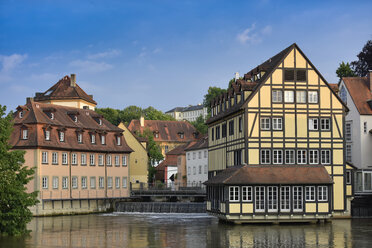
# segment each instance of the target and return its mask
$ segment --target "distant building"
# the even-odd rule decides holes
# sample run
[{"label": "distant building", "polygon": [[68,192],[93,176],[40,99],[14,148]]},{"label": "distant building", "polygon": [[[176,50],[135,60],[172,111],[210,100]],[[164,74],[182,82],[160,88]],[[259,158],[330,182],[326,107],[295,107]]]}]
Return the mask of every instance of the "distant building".
[{"label": "distant building", "polygon": [[172,121],[150,120],[145,120],[142,116],[139,120],[133,120],[128,124],[128,129],[135,134],[142,133],[146,130],[148,130],[154,135],[154,140],[161,148],[162,153],[165,158],[166,153],[176,147],[197,139],[199,134],[197,130],[190,123],[183,121]]},{"label": "distant building", "polygon": [[42,215],[68,213],[83,213],[103,211],[107,208],[107,199],[129,197],[128,176],[129,156],[132,150],[127,144],[122,134],[123,130],[115,126],[93,111],[95,104],[91,96],[87,95],[75,82],[75,76],[70,77],[66,76],[45,93],[38,93],[36,99],[28,98],[26,105],[18,106],[14,116],[14,130],[11,135],[10,144],[13,148],[26,151],[25,156],[25,166],[36,168],[36,175],[27,185],[27,192],[39,191],[38,198],[40,203],[31,209],[34,215]]},{"label": "distant building", "polygon": [[[339,95],[341,99],[345,102],[350,110],[345,117],[345,131],[346,149],[345,160],[357,168],[357,172],[355,174],[354,189],[356,194],[372,194],[372,113],[372,71],[370,71],[366,77],[347,77],[343,78],[339,85],[340,90]],[[347,180],[352,181],[350,175],[348,175]]]},{"label": "distant building", "polygon": [[208,180],[208,138],[209,137],[205,136],[201,138],[194,144],[185,149],[186,153],[186,160],[187,182],[187,186],[192,187],[199,186],[204,186],[203,183]]},{"label": "distant building", "polygon": [[207,108],[202,105],[203,104],[199,104],[193,106],[191,105],[187,107],[177,107],[166,112],[164,113],[170,115],[179,121],[182,120],[186,120],[190,122],[195,121],[199,116],[203,116],[205,120],[207,116]]}]

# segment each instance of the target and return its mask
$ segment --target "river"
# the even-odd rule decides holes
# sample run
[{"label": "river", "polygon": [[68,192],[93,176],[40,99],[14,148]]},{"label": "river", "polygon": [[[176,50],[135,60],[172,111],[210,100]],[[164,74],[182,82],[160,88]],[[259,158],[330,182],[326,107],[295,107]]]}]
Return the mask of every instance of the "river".
[{"label": "river", "polygon": [[232,225],[219,223],[217,219],[206,214],[175,214],[133,213],[129,214],[119,213],[109,214],[79,215],[73,216],[43,217],[34,218],[27,227],[32,231],[29,236],[17,238],[5,237],[0,237],[0,247],[8,248],[17,247],[101,247],[165,247],[184,248],[211,247],[215,248],[222,247],[355,247],[359,248],[372,247],[372,219],[335,220],[331,223],[317,224],[256,225]]}]

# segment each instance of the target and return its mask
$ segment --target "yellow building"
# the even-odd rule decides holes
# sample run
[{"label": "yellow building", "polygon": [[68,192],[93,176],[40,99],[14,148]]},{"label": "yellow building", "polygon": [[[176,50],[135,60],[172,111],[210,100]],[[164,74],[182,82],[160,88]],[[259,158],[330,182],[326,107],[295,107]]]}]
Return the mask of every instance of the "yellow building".
[{"label": "yellow building", "polygon": [[347,190],[353,192],[346,185],[345,179],[346,171],[344,156],[344,118],[347,108],[315,67],[295,43],[287,48],[249,72],[232,84],[227,93],[216,98],[211,104],[212,117],[207,121],[209,136],[209,179],[206,183],[208,196],[207,208],[209,212],[229,221],[242,222],[312,221],[322,219],[327,219],[332,216],[350,216],[349,202],[352,196],[346,197]]},{"label": "yellow building", "polygon": [[130,182],[132,183],[132,187],[139,187],[141,183],[147,184],[148,180],[148,156],[146,148],[146,140],[135,135],[121,122],[118,127],[124,130],[123,133],[124,138],[129,146],[133,151],[131,154],[129,162],[129,168]]}]

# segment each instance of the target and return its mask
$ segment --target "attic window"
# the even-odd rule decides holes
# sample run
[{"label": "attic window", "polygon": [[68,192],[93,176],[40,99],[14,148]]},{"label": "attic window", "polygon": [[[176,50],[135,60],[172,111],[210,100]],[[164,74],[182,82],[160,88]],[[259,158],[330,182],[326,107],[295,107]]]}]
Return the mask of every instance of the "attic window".
[{"label": "attic window", "polygon": [[59,134],[59,138],[60,142],[64,142],[65,140],[65,133],[62,131],[60,131]]},{"label": "attic window", "polygon": [[99,119],[99,125],[102,125],[102,119]]},{"label": "attic window", "polygon": [[116,136],[117,144],[119,147],[121,144],[121,137],[120,136]]},{"label": "attic window", "polygon": [[154,136],[155,138],[159,138],[159,132],[158,131],[154,131]]},{"label": "attic window", "polygon": [[182,132],[180,132],[178,133],[180,138],[183,139],[184,137],[184,133]]},{"label": "attic window", "polygon": [[292,69],[286,69],[284,72],[284,80],[287,81],[294,81],[294,70]]},{"label": "attic window", "polygon": [[54,117],[54,113],[51,112],[50,115],[50,117],[53,121]]},{"label": "attic window", "polygon": [[24,111],[20,111],[19,114],[19,118],[23,118],[24,113],[22,112]]},{"label": "attic window", "polygon": [[303,82],[306,81],[306,70],[302,69],[300,69],[296,71],[296,80],[299,81]]},{"label": "attic window", "polygon": [[73,117],[74,122],[77,122],[78,120],[77,116],[75,114]]},{"label": "attic window", "polygon": [[28,129],[22,129],[22,138],[23,140],[27,140],[28,138]]},{"label": "attic window", "polygon": [[82,133],[77,133],[77,137],[78,143],[81,143],[79,144],[83,143],[83,138],[82,140],[83,136],[82,138]]}]

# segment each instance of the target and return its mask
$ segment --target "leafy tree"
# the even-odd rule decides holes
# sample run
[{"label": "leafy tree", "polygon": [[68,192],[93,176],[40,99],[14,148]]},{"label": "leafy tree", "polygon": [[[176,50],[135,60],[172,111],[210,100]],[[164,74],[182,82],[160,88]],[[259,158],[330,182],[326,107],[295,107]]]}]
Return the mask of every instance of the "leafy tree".
[{"label": "leafy tree", "polygon": [[119,115],[119,110],[110,108],[96,108],[96,112],[104,116],[104,118],[113,124],[117,126],[120,122],[121,121]]},{"label": "leafy tree", "polygon": [[337,70],[336,71],[337,76],[339,77],[339,80],[340,82],[343,77],[353,77],[357,75],[354,72],[351,68],[349,63],[346,63],[346,65],[343,61],[339,66]]},{"label": "leafy tree", "polygon": [[361,77],[365,77],[369,71],[370,70],[372,70],[372,40],[369,40],[365,45],[360,53],[357,55],[358,59],[359,60],[351,62],[351,66],[356,74]]},{"label": "leafy tree", "polygon": [[127,125],[129,124],[131,120],[135,119],[139,119],[143,113],[143,112],[142,108],[137,106],[131,105],[119,111],[119,119],[124,123]]},{"label": "leafy tree", "polygon": [[24,165],[24,156],[25,152],[18,150],[10,151],[11,147],[9,143],[10,136],[13,130],[12,116],[10,113],[4,118],[6,107],[0,105],[0,234],[17,235],[27,233],[26,224],[32,219],[32,214],[28,207],[35,205],[37,202],[37,192],[30,193],[26,193],[26,184],[32,179],[35,172],[34,168],[29,168]]},{"label": "leafy tree", "polygon": [[142,111],[146,120],[175,120],[172,116],[164,114],[163,112],[156,109],[150,106]]},{"label": "leafy tree", "polygon": [[204,96],[204,100],[203,102],[204,106],[208,108],[208,112],[209,114],[211,110],[210,108],[210,104],[213,99],[218,96],[219,96],[227,91],[226,89],[222,89],[218,87],[211,87],[213,86],[209,87],[207,94]]},{"label": "leafy tree", "polygon": [[208,126],[206,125],[205,120],[201,114],[195,121],[191,122],[192,125],[202,134],[206,134],[208,130]]}]

